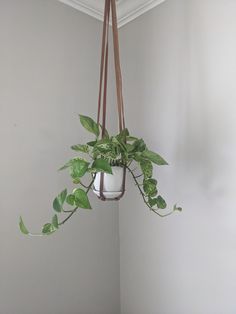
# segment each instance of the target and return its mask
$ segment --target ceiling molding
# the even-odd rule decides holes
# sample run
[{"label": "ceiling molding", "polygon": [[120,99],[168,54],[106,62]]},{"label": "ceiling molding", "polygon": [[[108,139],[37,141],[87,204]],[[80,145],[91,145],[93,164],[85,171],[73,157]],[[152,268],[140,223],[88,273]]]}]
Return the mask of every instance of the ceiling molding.
[{"label": "ceiling molding", "polygon": [[[166,0],[117,0],[117,9],[118,27],[121,27],[158,5]],[[97,19],[102,21],[103,19],[104,0],[59,0],[59,1],[72,7]]]}]

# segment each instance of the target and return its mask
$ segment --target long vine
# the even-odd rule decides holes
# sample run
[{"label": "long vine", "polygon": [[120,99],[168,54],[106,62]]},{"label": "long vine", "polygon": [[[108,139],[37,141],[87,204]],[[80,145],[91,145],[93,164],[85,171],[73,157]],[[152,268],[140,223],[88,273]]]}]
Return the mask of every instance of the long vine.
[{"label": "long vine", "polygon": [[[80,209],[92,209],[88,196],[88,192],[92,189],[96,173],[101,172],[112,174],[112,166],[117,166],[126,167],[131,175],[142,197],[144,204],[153,212],[162,218],[170,215],[174,212],[183,210],[175,204],[172,210],[164,214],[163,211],[167,206],[165,200],[159,193],[157,186],[157,180],[153,178],[153,165],[163,166],[168,164],[160,155],[148,149],[143,139],[138,138],[130,135],[128,129],[124,129],[118,134],[114,136],[110,136],[106,130],[101,139],[101,126],[95,122],[92,118],[86,116],[80,115],[80,122],[84,128],[95,136],[95,140],[82,144],[73,145],[71,149],[76,152],[76,156],[70,160],[62,167],[58,170],[68,170],[73,182],[77,187],[68,195],[66,188],[53,200],[53,208],[56,213],[52,218],[51,222],[44,224],[41,234],[33,234],[28,231],[21,217],[20,218],[19,226],[22,233],[29,235],[48,235],[54,233],[63,225]],[[82,178],[88,174],[93,177],[87,187],[82,181]],[[130,167],[132,162],[136,162],[136,169],[139,169],[141,173],[135,176],[134,170]],[[69,214],[59,222],[58,214]],[[65,209],[66,204],[72,207],[72,209]],[[142,182],[139,181],[142,177]]]}]

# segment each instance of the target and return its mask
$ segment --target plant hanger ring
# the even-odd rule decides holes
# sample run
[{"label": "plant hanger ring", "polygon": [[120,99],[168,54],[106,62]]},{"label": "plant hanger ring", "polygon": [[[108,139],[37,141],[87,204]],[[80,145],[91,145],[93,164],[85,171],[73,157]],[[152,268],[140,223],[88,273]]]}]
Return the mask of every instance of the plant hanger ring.
[{"label": "plant hanger ring", "polygon": [[[97,123],[101,125],[102,129],[102,138],[104,138],[106,130],[107,97],[108,70],[109,43],[109,30],[110,10],[112,17],[112,26],[114,58],[116,84],[117,104],[118,118],[119,132],[125,129],[125,124],[124,107],[122,89],[122,78],[120,62],[119,46],[119,42],[117,22],[116,0],[105,0],[104,15],[103,28],[101,57],[100,74],[99,93],[98,102]],[[122,194],[118,197],[109,199],[104,196],[104,174],[102,171],[100,178],[100,192],[99,198],[102,200],[119,200],[123,196],[125,191],[125,187],[126,167],[123,167],[123,175]],[[102,108],[102,123],[100,123],[101,113]]]}]

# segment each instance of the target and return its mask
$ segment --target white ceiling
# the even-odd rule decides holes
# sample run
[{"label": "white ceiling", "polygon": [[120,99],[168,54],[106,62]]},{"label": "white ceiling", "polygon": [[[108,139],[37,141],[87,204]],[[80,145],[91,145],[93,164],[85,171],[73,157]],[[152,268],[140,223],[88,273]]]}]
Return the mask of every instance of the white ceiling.
[{"label": "white ceiling", "polygon": [[[165,1],[166,0],[117,0],[117,8],[118,26],[120,27],[131,21],[139,16],[144,13]],[[103,19],[104,0],[58,0],[70,6],[91,16],[100,20],[104,20]]]}]

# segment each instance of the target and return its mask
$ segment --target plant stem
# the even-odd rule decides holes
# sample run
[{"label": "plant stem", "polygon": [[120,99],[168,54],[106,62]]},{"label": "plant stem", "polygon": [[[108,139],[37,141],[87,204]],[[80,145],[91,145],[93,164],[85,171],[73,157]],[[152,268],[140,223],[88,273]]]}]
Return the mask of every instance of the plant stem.
[{"label": "plant stem", "polygon": [[58,224],[60,225],[64,224],[66,221],[70,219],[73,214],[77,211],[78,207],[75,207],[67,217],[61,222]]},{"label": "plant stem", "polygon": [[[62,221],[58,224],[59,226],[62,225],[68,221],[73,215],[77,210],[79,207],[75,207],[72,211],[63,211],[66,212],[70,212],[70,214]],[[92,178],[92,179],[88,187],[87,188],[86,193],[87,195],[90,190],[94,182],[95,178]]]},{"label": "plant stem", "polygon": [[87,189],[89,187],[87,186],[86,185],[81,182],[83,181],[78,182],[85,188]]},{"label": "plant stem", "polygon": [[148,207],[148,208],[156,214],[161,217],[165,217],[170,215],[174,212],[172,209],[172,211],[165,214],[161,214],[159,213],[150,206],[147,201],[145,197],[145,195],[140,187],[140,185],[137,179],[137,178],[131,169],[127,166],[127,168],[131,174],[135,182],[135,183],[139,190],[144,202]]},{"label": "plant stem", "polygon": [[136,179],[143,176],[143,174],[141,174],[134,177],[136,178]]}]

